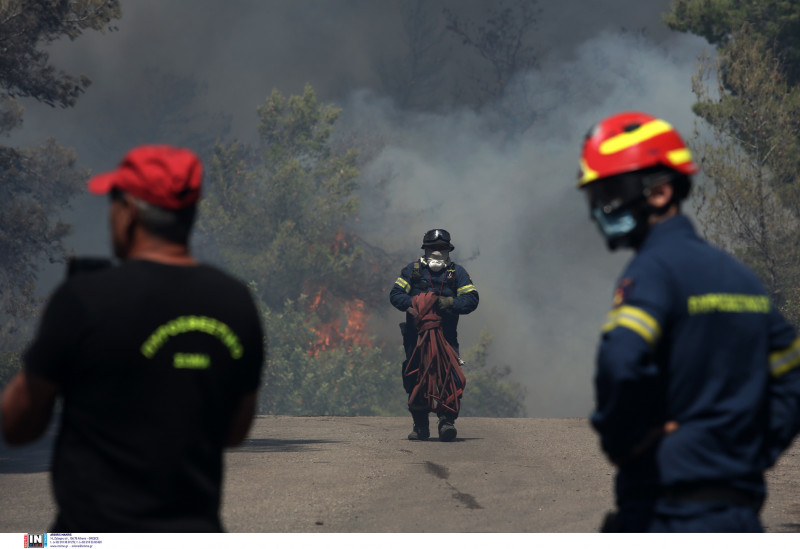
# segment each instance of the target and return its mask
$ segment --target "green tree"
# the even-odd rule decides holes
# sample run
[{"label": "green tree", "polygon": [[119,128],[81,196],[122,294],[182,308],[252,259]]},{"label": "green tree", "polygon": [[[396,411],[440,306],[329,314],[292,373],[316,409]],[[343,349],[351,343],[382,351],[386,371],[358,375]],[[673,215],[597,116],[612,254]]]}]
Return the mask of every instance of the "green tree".
[{"label": "green tree", "polygon": [[42,146],[19,149],[0,147],[0,201],[4,205],[0,212],[0,313],[6,317],[0,329],[0,338],[11,337],[36,311],[38,302],[35,291],[36,276],[43,257],[51,263],[62,261],[66,251],[63,240],[71,232],[71,227],[57,218],[59,212],[66,208],[71,197],[80,189],[88,174],[88,170],[76,168],[75,152],[62,147],[50,138]]},{"label": "green tree", "polygon": [[0,351],[0,387],[4,387],[21,367],[20,354],[17,352],[9,350]]},{"label": "green tree", "polygon": [[4,98],[31,97],[52,106],[71,107],[91,82],[89,78],[83,75],[76,77],[66,74],[49,64],[49,56],[43,47],[63,37],[74,40],[86,29],[103,30],[111,20],[119,18],[121,14],[119,0],[4,0],[0,6],[0,78]]},{"label": "green tree", "polygon": [[346,230],[347,223],[359,208],[359,202],[354,193],[356,185],[355,151],[348,151],[341,155],[331,154],[328,141],[339,110],[320,104],[312,88],[307,86],[302,95],[286,98],[275,90],[258,109],[260,142],[254,150],[236,142],[229,146],[217,145],[207,173],[208,198],[204,201],[200,228],[202,244],[217,253],[227,265],[245,279],[257,282],[263,290],[262,299],[271,308],[281,308],[287,299],[296,300],[302,293],[326,299],[329,295],[355,295],[355,282],[349,274],[360,253]]},{"label": "green tree", "polygon": [[488,9],[486,20],[478,23],[471,19],[461,17],[448,9],[444,10],[448,30],[461,40],[462,44],[476,53],[489,68],[489,78],[483,76],[484,72],[478,72],[473,87],[479,92],[474,105],[479,108],[490,103],[500,116],[498,127],[513,133],[526,130],[537,118],[537,110],[530,98],[534,90],[528,89],[524,79],[513,77],[525,69],[538,67],[538,54],[530,42],[541,10],[536,7],[537,0],[501,0]]},{"label": "green tree", "polygon": [[706,233],[711,240],[728,249],[756,270],[776,302],[791,321],[800,326],[800,273],[797,266],[800,253],[800,194],[797,190],[800,171],[800,128],[797,123],[800,112],[800,3],[780,0],[744,1],[740,0],[675,0],[664,19],[671,28],[700,35],[718,47],[717,59],[705,58],[693,80],[693,88],[698,100],[692,110],[705,121],[690,144],[697,151],[703,170],[702,183],[696,190],[698,213]]},{"label": "green tree", "polygon": [[[252,148],[239,143],[217,144],[206,174],[207,195],[202,202],[195,243],[203,255],[217,260],[249,284],[261,304],[268,341],[268,363],[260,396],[260,413],[276,414],[375,415],[404,415],[407,407],[399,372],[403,354],[399,341],[383,342],[370,332],[369,319],[377,307],[387,307],[386,273],[396,274],[397,262],[347,228],[359,210],[356,187],[355,151],[332,149],[331,135],[339,110],[319,103],[312,88],[307,86],[302,95],[287,98],[275,90],[258,109],[260,142]],[[517,415],[522,412],[521,389],[505,380],[509,369],[487,367],[488,338],[483,338],[482,349],[469,369],[470,410],[475,414]]]},{"label": "green tree", "polygon": [[388,413],[396,406],[397,383],[393,382],[397,368],[383,355],[392,354],[370,337],[366,323],[371,306],[383,297],[380,287],[366,282],[367,272],[356,264],[362,255],[359,240],[347,227],[359,208],[356,189],[355,151],[332,152],[329,139],[340,110],[320,103],[311,87],[307,85],[302,95],[286,97],[275,90],[258,109],[260,142],[255,146],[217,144],[206,175],[207,198],[203,201],[197,236],[202,253],[218,258],[226,267],[251,284],[263,307],[270,357],[261,397],[262,412],[290,414],[341,414],[350,415]]},{"label": "green tree", "polygon": [[441,72],[445,64],[445,51],[441,47],[446,31],[440,24],[436,5],[428,0],[408,0],[400,3],[400,20],[403,33],[405,54],[397,59],[383,60],[376,70],[384,87],[395,100],[399,107],[405,109],[416,107],[429,107],[433,105],[433,96],[441,84]]},{"label": "green tree", "polygon": [[[52,262],[62,261],[65,251],[63,240],[71,228],[57,217],[79,188],[89,172],[77,165],[75,153],[51,139],[42,144],[21,148],[0,145],[0,202],[3,206],[0,216],[0,337],[7,349],[17,345],[20,327],[34,314],[38,303],[34,292],[39,262],[44,258]],[[29,98],[52,106],[71,107],[91,82],[86,76],[71,76],[51,66],[45,47],[59,38],[75,39],[86,29],[102,30],[120,14],[119,1],[80,0],[60,1],[7,0],[0,3],[0,134],[7,136],[22,123],[23,111],[18,98]]]},{"label": "green tree", "polygon": [[490,349],[494,338],[489,332],[484,330],[480,335],[479,341],[465,353],[464,358],[465,362],[464,371],[467,381],[464,397],[464,404],[461,415],[476,417],[522,417],[525,413],[524,402],[526,391],[522,385],[509,379],[512,370],[508,365],[501,366],[491,365],[489,361]]},{"label": "green tree", "polygon": [[399,364],[386,359],[380,347],[371,345],[369,340],[363,345],[346,344],[319,348],[315,345],[319,335],[314,328],[320,325],[320,319],[308,306],[308,296],[303,295],[296,301],[287,301],[280,311],[266,309],[265,324],[269,339],[269,364],[264,373],[265,378],[260,397],[260,413],[302,415],[400,415],[405,413],[405,394],[399,381]]},{"label": "green tree", "polygon": [[530,33],[535,27],[538,12],[535,8],[536,0],[515,1],[509,5],[505,2],[500,2],[497,6],[490,8],[487,20],[480,25],[469,19],[463,19],[446,8],[447,29],[461,39],[462,43],[475,51],[491,68],[493,76],[490,82],[478,82],[488,97],[499,97],[515,73],[522,69],[535,67],[537,63],[537,56],[534,50],[527,42]]},{"label": "green tree", "polygon": [[797,84],[800,79],[800,4],[795,0],[673,0],[669,12],[665,14],[664,20],[668,26],[674,30],[691,33],[704,37],[712,44],[723,48],[731,42],[736,31],[746,24],[750,27],[752,33],[764,39],[767,45],[780,59],[783,71],[790,86]]},{"label": "green tree", "polygon": [[800,129],[797,121],[800,116],[800,88],[789,86],[780,61],[760,38],[744,27],[724,49],[724,54],[715,60],[707,58],[693,79],[693,87],[698,100],[693,109],[706,123],[711,135],[698,134],[691,142],[702,167],[704,185],[700,185],[696,193],[699,217],[709,238],[730,250],[755,269],[775,301],[794,322],[800,320],[795,294],[800,282]]}]

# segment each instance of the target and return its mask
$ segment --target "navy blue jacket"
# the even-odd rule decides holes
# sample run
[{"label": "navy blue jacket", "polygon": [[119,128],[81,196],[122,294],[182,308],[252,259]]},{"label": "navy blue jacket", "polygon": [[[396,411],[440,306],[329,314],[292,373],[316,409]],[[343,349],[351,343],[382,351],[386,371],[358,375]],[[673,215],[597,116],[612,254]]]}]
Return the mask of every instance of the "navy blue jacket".
[{"label": "navy blue jacket", "polygon": [[[439,311],[442,318],[442,328],[443,336],[458,354],[457,326],[459,315],[468,314],[477,308],[479,301],[478,292],[466,270],[455,263],[451,263],[437,273],[429,269],[420,261],[409,263],[401,272],[390,292],[390,303],[400,311],[406,311],[410,307],[414,296],[431,291],[441,296],[454,298],[453,306]],[[412,316],[406,313],[406,329],[404,337],[404,347],[408,356],[416,344],[417,335]],[[414,276],[414,264],[418,265],[418,276]]]},{"label": "navy blue jacket", "polygon": [[[794,329],[774,307],[757,277],[737,260],[699,238],[688,218],[679,214],[653,227],[620,279],[598,350],[595,381],[596,407],[590,421],[600,435],[602,448],[612,460],[622,462],[617,479],[618,501],[654,493],[679,483],[724,482],[762,496],[764,492],[763,472],[774,463],[800,429],[800,342]],[[679,429],[660,438],[638,457],[630,458],[632,449],[666,421],[677,421]]]}]

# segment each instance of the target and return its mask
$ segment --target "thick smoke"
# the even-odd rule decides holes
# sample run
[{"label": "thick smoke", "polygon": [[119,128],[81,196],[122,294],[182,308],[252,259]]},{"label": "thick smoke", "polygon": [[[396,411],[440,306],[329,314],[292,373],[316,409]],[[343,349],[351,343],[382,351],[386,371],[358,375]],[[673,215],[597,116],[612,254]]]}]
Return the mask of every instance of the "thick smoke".
[{"label": "thick smoke", "polygon": [[[665,31],[659,19],[669,0],[647,3],[630,0],[587,2],[542,1],[538,29],[540,68],[516,75],[505,98],[478,111],[457,106],[439,114],[399,109],[392,98],[374,92],[380,86],[375,69],[382,59],[401,53],[399,3],[362,1],[170,2],[125,0],[118,33],[88,35],[73,43],[55,44],[52,61],[69,72],[89,73],[95,83],[74,109],[56,112],[31,103],[19,139],[30,140],[53,134],[63,144],[76,148],[81,162],[98,171],[110,169],[134,142],[100,146],[112,126],[124,129],[136,114],[127,107],[152,84],[138,77],[148,66],[194,76],[209,85],[201,107],[233,115],[232,136],[248,142],[255,136],[255,109],[274,87],[286,94],[299,93],[308,81],[322,100],[343,106],[342,125],[368,128],[384,142],[364,170],[359,231],[370,243],[414,259],[424,230],[442,226],[452,232],[456,249],[452,257],[466,266],[481,294],[480,309],[460,322],[461,346],[469,349],[484,328],[495,336],[492,362],[512,366],[514,378],[528,387],[527,415],[538,417],[585,416],[591,409],[593,359],[599,328],[610,304],[614,281],[629,256],[625,253],[610,254],[588,217],[584,199],[574,187],[582,138],[593,123],[619,110],[643,110],[669,120],[686,136],[692,129],[690,78],[705,42]],[[108,254],[105,202],[95,198],[80,199],[70,220],[77,226],[71,245],[81,254]],[[498,125],[501,104],[527,106],[538,114],[529,128],[514,134]],[[398,272],[386,273],[387,297],[384,323],[387,337],[399,338],[396,325],[403,316],[388,305],[388,290]],[[61,276],[60,272],[42,279],[45,292]],[[376,181],[388,181],[384,193],[368,186]],[[471,13],[478,13],[483,4],[474,1]],[[453,8],[464,2],[443,2]],[[624,28],[648,32],[619,32]]]},{"label": "thick smoke", "polygon": [[[692,94],[688,83],[700,41],[687,41],[685,51],[672,51],[673,58],[635,35],[603,34],[579,46],[574,59],[516,76],[525,83],[510,88],[532,93],[543,116],[522,136],[509,138],[505,132],[486,129],[495,113],[463,111],[447,116],[397,113],[388,102],[363,93],[353,95],[344,109],[354,118],[375,121],[376,127],[390,127],[398,144],[386,147],[364,172],[368,181],[392,177],[388,208],[366,203],[361,216],[364,233],[393,251],[407,250],[410,260],[417,251],[423,229],[442,226],[452,232],[456,249],[451,256],[458,262],[463,260],[483,298],[478,311],[461,321],[460,339],[464,348],[476,340],[482,328],[495,334],[494,361],[512,366],[514,377],[528,387],[527,414],[537,417],[585,415],[591,408],[592,361],[600,327],[611,302],[614,281],[628,257],[624,252],[609,255],[598,232],[589,220],[584,198],[575,187],[581,141],[590,126],[605,116],[621,110],[643,110],[669,120],[686,135],[692,130]],[[505,97],[505,103],[526,99]]]}]

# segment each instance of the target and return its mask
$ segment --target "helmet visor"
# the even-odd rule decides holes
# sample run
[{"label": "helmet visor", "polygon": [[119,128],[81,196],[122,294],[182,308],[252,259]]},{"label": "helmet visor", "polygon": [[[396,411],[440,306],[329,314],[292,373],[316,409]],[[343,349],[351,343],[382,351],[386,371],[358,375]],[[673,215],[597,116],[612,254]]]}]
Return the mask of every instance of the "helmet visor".
[{"label": "helmet visor", "polygon": [[599,211],[606,215],[612,214],[635,203],[644,197],[643,192],[644,188],[641,174],[630,173],[594,181],[584,187],[590,212]]}]

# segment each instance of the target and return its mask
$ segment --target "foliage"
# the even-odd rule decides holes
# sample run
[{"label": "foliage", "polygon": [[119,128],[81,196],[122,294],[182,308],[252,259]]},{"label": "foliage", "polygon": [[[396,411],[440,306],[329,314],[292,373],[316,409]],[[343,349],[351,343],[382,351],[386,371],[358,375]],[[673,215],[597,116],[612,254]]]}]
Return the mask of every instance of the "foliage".
[{"label": "foliage", "polygon": [[256,151],[237,143],[228,146],[216,145],[206,178],[208,196],[204,202],[199,228],[202,245],[220,256],[226,265],[246,280],[256,281],[264,291],[260,298],[272,309],[281,308],[286,300],[296,300],[301,293],[315,294],[317,288],[325,287],[335,295],[355,295],[355,286],[349,274],[360,252],[345,231],[346,225],[360,206],[354,192],[356,184],[355,152],[349,151],[341,155],[331,155],[328,140],[339,110],[318,103],[312,88],[308,85],[302,95],[285,98],[275,90],[258,109],[260,143]]},{"label": "foliage", "polygon": [[800,3],[794,0],[673,0],[669,12],[663,17],[668,26],[674,30],[689,32],[704,37],[712,44],[724,47],[732,40],[735,31],[745,24],[750,26],[753,34],[760,36],[774,53],[778,55],[783,65],[783,71],[790,85],[796,85],[800,79]]},{"label": "foliage", "polygon": [[[297,302],[287,301],[281,312],[267,311],[265,315],[266,329],[269,335],[269,366],[265,371],[259,406],[260,413],[300,415],[405,415],[407,396],[403,390],[400,375],[402,350],[399,345],[394,356],[389,356],[371,339],[369,344],[362,346],[342,345],[314,352],[312,343],[318,335],[312,328],[320,319],[308,315],[308,296],[301,296]],[[465,417],[519,417],[524,415],[525,390],[521,385],[508,379],[511,371],[508,366],[499,367],[488,364],[492,337],[488,332],[483,332],[478,343],[465,354],[464,372],[468,380],[461,415]]]},{"label": "foliage", "polygon": [[49,55],[42,47],[64,36],[74,40],[86,29],[102,30],[112,19],[120,18],[121,12],[118,0],[4,0],[0,6],[0,85],[8,97],[31,97],[52,106],[71,107],[91,82],[86,76],[74,77],[58,71],[48,63]]},{"label": "foliage", "polygon": [[478,342],[464,354],[465,363],[463,370],[467,379],[467,384],[463,399],[462,416],[485,417],[519,417],[525,414],[524,403],[526,391],[522,385],[508,379],[512,369],[506,365],[500,367],[489,364],[489,351],[494,338],[488,331],[482,331]]},{"label": "foliage", "polygon": [[262,305],[269,342],[269,360],[261,396],[261,409],[263,413],[352,415],[389,413],[397,400],[386,396],[397,392],[397,382],[381,347],[374,345],[367,333],[367,300],[374,304],[380,297],[380,289],[364,282],[366,274],[355,265],[361,254],[358,238],[346,229],[357,210],[355,152],[332,153],[329,141],[339,110],[319,103],[312,88],[307,86],[302,95],[286,98],[275,90],[258,109],[260,141],[253,149],[236,142],[230,145],[217,144],[206,175],[207,197],[202,203],[197,236],[204,254],[214,256],[239,277],[249,282]]},{"label": "foliage", "polygon": [[795,327],[800,326],[800,287],[795,286],[785,290],[783,294],[783,300],[781,308],[781,311],[785,316]]},{"label": "foliage", "polygon": [[492,95],[497,96],[509,81],[512,75],[520,69],[536,66],[536,56],[533,48],[526,44],[525,39],[536,23],[536,13],[533,9],[534,1],[518,2],[514,8],[501,2],[498,7],[492,7],[485,23],[477,25],[472,20],[463,20],[449,10],[445,10],[448,22],[447,30],[454,33],[461,39],[463,44],[473,49],[486,61],[491,65],[494,77],[491,89]]},{"label": "foliage", "polygon": [[5,351],[0,351],[0,389],[4,387],[21,368],[21,363],[20,354],[16,352],[3,350]]},{"label": "foliage", "polygon": [[[444,10],[447,21],[447,30],[455,34],[465,46],[475,51],[491,68],[492,79],[488,82],[479,76],[474,84],[481,92],[477,107],[492,101],[503,100],[496,106],[502,115],[501,128],[509,128],[513,131],[525,131],[536,118],[536,110],[531,103],[525,101],[531,90],[524,89],[524,79],[512,79],[514,75],[523,70],[537,67],[538,55],[529,42],[537,21],[536,0],[502,0],[489,8],[486,22],[476,23],[470,19],[463,19],[449,10]],[[512,90],[512,83],[521,88]]]},{"label": "foliage", "polygon": [[402,415],[405,410],[405,394],[400,383],[399,364],[383,358],[381,349],[373,346],[353,346],[345,345],[314,351],[311,344],[317,336],[312,327],[320,320],[308,314],[308,296],[303,295],[296,301],[287,301],[281,311],[265,311],[265,323],[269,339],[269,366],[265,369],[263,389],[260,395],[260,413],[302,415]]},{"label": "foliage", "polygon": [[698,101],[692,110],[708,124],[696,132],[690,144],[697,152],[703,171],[703,185],[698,185],[696,192],[699,218],[709,239],[731,251],[754,269],[763,281],[774,300],[792,322],[800,324],[800,310],[796,296],[800,281],[800,193],[797,189],[800,170],[800,127],[797,122],[800,112],[800,3],[777,0],[747,2],[736,0],[675,0],[664,19],[671,28],[701,35],[718,46],[718,59],[705,58],[692,82]]},{"label": "foliage", "polygon": [[0,203],[4,204],[0,212],[0,314],[9,317],[0,329],[0,337],[18,330],[18,321],[32,316],[38,303],[34,290],[36,276],[42,255],[51,263],[61,261],[65,253],[63,240],[70,232],[71,228],[56,217],[59,211],[67,206],[69,200],[81,186],[88,174],[87,170],[76,168],[76,153],[59,145],[51,139],[40,146],[22,149],[0,148]]},{"label": "foliage", "polygon": [[[249,283],[263,310],[269,357],[260,396],[260,412],[272,414],[379,415],[406,414],[406,398],[401,381],[402,348],[379,341],[370,331],[369,318],[375,307],[387,307],[386,273],[396,274],[396,261],[347,229],[357,212],[355,151],[334,152],[329,143],[339,110],[319,103],[310,85],[301,95],[286,98],[275,90],[258,109],[260,141],[256,147],[217,144],[206,174],[207,195],[201,205],[196,238],[204,255],[218,259],[225,267]],[[490,340],[486,336],[471,368],[469,407],[472,413],[518,415],[522,409],[520,387],[505,381],[509,369],[488,368],[486,356]]]},{"label": "foliage", "polygon": [[[27,321],[35,315],[39,301],[34,292],[40,263],[43,258],[52,263],[62,261],[66,251],[63,240],[72,229],[57,217],[86,179],[88,170],[78,167],[74,151],[61,146],[52,138],[43,143],[23,148],[0,146],[0,297],[0,336],[4,349],[0,359],[0,383],[4,383],[19,366],[19,356],[13,349],[20,347]],[[0,5],[0,134],[7,136],[23,122],[23,108],[17,98],[29,98],[52,106],[71,107],[91,82],[87,77],[67,75],[49,64],[49,57],[44,47],[62,37],[74,39],[87,29],[102,30],[111,20],[120,16],[119,0],[4,0]]]},{"label": "foliage", "polygon": [[[787,302],[787,293],[800,284],[800,127],[800,89],[788,86],[780,63],[757,35],[753,36],[745,26],[724,49],[724,55],[714,63],[707,59],[692,82],[699,101],[693,110],[709,124],[712,138],[696,139],[692,143],[698,152],[706,184],[698,189],[700,217],[709,238],[729,249],[756,270],[776,302],[783,307]],[[710,74],[716,74],[716,84],[709,88],[707,81]],[[790,317],[797,316],[800,311],[786,311]]]},{"label": "foliage", "polygon": [[398,59],[386,60],[377,68],[377,72],[385,88],[401,108],[430,105],[431,99],[441,81],[440,76],[446,57],[440,47],[444,39],[446,30],[441,27],[434,11],[436,7],[428,0],[411,0],[400,5],[400,18],[407,51],[405,55]]}]

